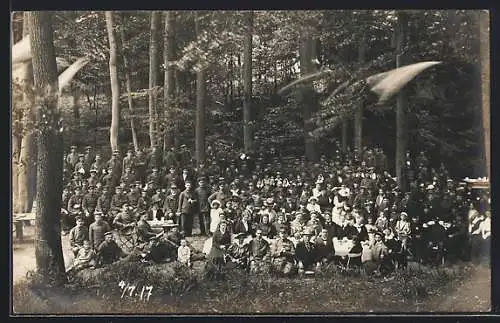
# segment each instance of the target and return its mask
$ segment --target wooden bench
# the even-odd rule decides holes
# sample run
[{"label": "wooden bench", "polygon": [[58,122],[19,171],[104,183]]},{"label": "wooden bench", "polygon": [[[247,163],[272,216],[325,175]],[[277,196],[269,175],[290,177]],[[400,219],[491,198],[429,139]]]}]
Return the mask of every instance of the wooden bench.
[{"label": "wooden bench", "polygon": [[14,228],[13,228],[16,234],[16,238],[20,241],[23,241],[23,228],[25,221],[34,221],[35,219],[35,213],[18,213],[13,215],[13,222]]}]

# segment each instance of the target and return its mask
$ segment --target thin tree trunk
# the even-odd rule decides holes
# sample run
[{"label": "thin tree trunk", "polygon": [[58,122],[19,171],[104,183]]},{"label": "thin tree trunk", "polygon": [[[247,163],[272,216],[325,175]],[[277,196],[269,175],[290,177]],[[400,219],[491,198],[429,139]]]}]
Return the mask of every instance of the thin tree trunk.
[{"label": "thin tree trunk", "polygon": [[490,38],[489,27],[490,21],[489,12],[483,9],[479,14],[479,29],[481,74],[482,109],[482,117],[484,136],[484,146],[486,161],[486,175],[490,178],[491,167],[490,160],[491,156],[490,145],[490,44],[489,42]]},{"label": "thin tree trunk", "polygon": [[252,96],[252,46],[253,24],[253,11],[249,11],[246,18],[247,20],[243,54],[244,56],[243,64],[244,72],[243,80],[244,84],[243,118],[244,149],[245,153],[249,153],[252,149],[252,126],[251,122]]},{"label": "thin tree trunk", "polygon": [[112,151],[118,150],[119,146],[119,137],[118,139],[119,129],[120,113],[119,98],[120,92],[119,87],[119,83],[117,71],[117,46],[115,36],[114,26],[113,19],[113,11],[105,11],[107,31],[109,43],[110,55],[109,61],[110,77],[112,101],[112,118],[110,130],[110,142]]},{"label": "thin tree trunk", "polygon": [[[313,129],[313,124],[309,121],[316,109],[316,105],[314,91],[311,85],[304,85],[301,91],[301,97],[299,101],[302,106],[304,122],[305,150],[306,158],[310,161],[316,161],[318,156],[317,155],[316,139],[309,134]],[[313,69],[312,63],[313,55],[313,45],[314,43],[311,35],[306,31],[302,36],[300,48],[300,72],[301,76],[311,73]]]},{"label": "thin tree trunk", "polygon": [[[363,124],[363,116],[364,104],[362,100],[360,100],[354,117],[354,147],[358,150],[359,154],[362,150],[362,146]],[[358,46],[358,57],[359,67],[363,66],[365,60],[365,56],[366,38],[363,36]]]},{"label": "thin tree trunk", "polygon": [[175,41],[173,27],[173,11],[165,11],[164,16],[164,48],[163,50],[165,71],[164,72],[164,114],[165,118],[164,151],[168,151],[168,147],[173,145],[173,137],[171,131],[172,106],[172,102],[174,98],[175,91],[174,80],[174,67],[171,63],[175,60],[175,47],[174,49]]},{"label": "thin tree trunk", "polygon": [[[205,159],[205,90],[206,92],[205,83],[205,62],[199,62],[200,66],[196,72],[196,129],[195,139],[196,141],[195,146],[197,167],[199,167],[200,163],[203,163]],[[196,34],[198,38],[200,34],[200,29],[198,19],[198,13],[195,16]]]},{"label": "thin tree trunk", "polygon": [[[403,193],[407,191],[407,179],[404,165],[408,142],[407,116],[408,102],[406,90],[404,88],[397,94],[396,119],[396,147],[395,166],[398,185]],[[406,51],[405,47],[407,38],[408,28],[408,22],[406,14],[402,12],[398,12],[397,17],[396,37],[397,43],[396,47],[397,55],[396,60],[397,68],[408,64]]]},{"label": "thin tree trunk", "polygon": [[345,153],[346,151],[347,153],[348,143],[348,120],[343,120],[341,126],[341,151]]},{"label": "thin tree trunk", "polygon": [[158,124],[157,102],[156,87],[158,84],[157,75],[159,67],[159,40],[158,40],[160,20],[160,11],[153,11],[151,14],[150,39],[150,44],[149,57],[150,61],[149,68],[149,114],[150,120],[149,119],[150,142],[152,148],[158,145]]},{"label": "thin tree trunk", "polygon": [[47,283],[64,284],[66,279],[60,232],[60,212],[62,201],[63,148],[62,127],[60,123],[60,113],[58,105],[58,81],[57,68],[53,43],[52,16],[50,12],[34,12],[29,12],[29,29],[34,77],[34,84],[37,92],[36,103],[38,108],[37,115],[37,123],[39,127],[39,132],[37,137],[38,149],[38,163],[36,223],[35,254],[37,269]]},{"label": "thin tree trunk", "polygon": [[[25,213],[30,212],[33,204],[34,196],[36,189],[36,168],[35,139],[33,135],[33,125],[35,118],[33,111],[34,107],[33,98],[29,93],[29,88],[33,83],[33,77],[32,62],[25,63],[24,71],[23,94],[23,103],[24,109],[22,126],[23,128],[23,135],[21,141],[19,161],[18,184],[18,205],[20,213]],[[23,16],[23,37],[26,37],[29,33],[27,24],[28,20],[27,18],[28,12],[25,12]]]},{"label": "thin tree trunk", "polygon": [[126,52],[128,48],[128,41],[125,36],[125,32],[126,18],[124,13],[122,13],[121,18],[120,36],[122,45],[121,50],[123,61],[124,66],[125,82],[126,89],[130,116],[130,123],[134,148],[136,152],[139,150],[139,146],[137,137],[137,133],[135,123],[134,104],[132,96],[131,82],[130,71],[127,54]]}]

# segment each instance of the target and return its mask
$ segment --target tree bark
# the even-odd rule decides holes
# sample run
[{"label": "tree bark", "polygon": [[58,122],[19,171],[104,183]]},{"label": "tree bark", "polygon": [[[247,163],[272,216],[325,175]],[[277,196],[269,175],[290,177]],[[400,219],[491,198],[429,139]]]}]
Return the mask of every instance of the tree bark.
[{"label": "tree bark", "polygon": [[[360,153],[362,149],[363,122],[363,114],[364,104],[362,100],[360,100],[354,117],[354,146]],[[359,66],[362,67],[365,61],[365,54],[366,40],[364,36],[363,36],[358,46],[358,58]]]},{"label": "tree bark", "polygon": [[[199,168],[200,163],[203,163],[205,159],[205,90],[206,92],[205,83],[205,62],[198,62],[200,66],[196,72],[196,120],[195,139],[196,153],[195,153],[197,165]],[[199,22],[197,18],[199,14],[195,14],[195,18],[196,32],[198,38],[200,34]]]},{"label": "tree bark", "polygon": [[175,60],[175,41],[173,27],[173,11],[165,11],[164,16],[164,51],[163,49],[165,71],[164,72],[164,114],[165,118],[164,122],[165,126],[164,145],[164,151],[167,151],[168,147],[173,145],[173,137],[171,129],[171,120],[172,116],[171,112],[172,108],[172,103],[175,94],[174,77],[174,67],[171,63]]},{"label": "tree bark", "polygon": [[33,11],[28,14],[30,41],[31,47],[35,90],[38,95],[36,97],[38,134],[37,138],[38,150],[38,163],[36,223],[35,254],[37,269],[46,282],[61,285],[66,282],[65,270],[60,232],[60,212],[62,201],[63,148],[62,127],[58,102],[58,81],[57,68],[53,43],[52,16],[51,12],[37,12]]},{"label": "tree bark", "polygon": [[486,161],[486,175],[490,178],[491,167],[490,160],[491,156],[490,145],[490,42],[489,44],[490,38],[489,27],[490,21],[489,12],[483,9],[479,14],[479,29],[480,51],[481,76],[482,108],[482,118],[484,137],[484,146]]},{"label": "tree bark", "polygon": [[118,139],[119,130],[120,112],[119,99],[120,93],[118,76],[117,71],[117,45],[115,35],[114,25],[113,18],[113,11],[106,11],[105,13],[107,30],[109,43],[110,55],[109,61],[110,77],[111,88],[112,104],[112,118],[110,130],[110,142],[112,151],[118,150],[119,146],[119,137]]},{"label": "tree bark", "polygon": [[123,60],[124,68],[125,80],[125,84],[127,92],[127,97],[130,116],[130,122],[132,137],[134,148],[136,152],[139,150],[139,146],[137,137],[137,133],[135,124],[134,105],[132,96],[131,83],[130,71],[128,59],[126,52],[128,48],[128,41],[125,36],[125,32],[126,18],[124,13],[122,13],[121,18],[120,39],[121,37],[121,52]]},{"label": "tree bark", "polygon": [[[397,181],[399,187],[403,193],[407,191],[407,178],[405,170],[405,158],[408,145],[407,113],[408,105],[407,93],[405,87],[397,94],[396,119],[396,148],[395,165]],[[397,43],[396,48],[397,53],[396,60],[397,68],[408,64],[406,50],[406,43],[408,32],[408,20],[407,15],[403,12],[398,12],[397,17],[397,25],[395,30]]]},{"label": "tree bark", "polygon": [[[313,129],[313,124],[309,121],[313,114],[317,109],[317,102],[315,102],[315,98],[314,91],[311,85],[303,85],[301,91],[301,96],[299,101],[302,107],[304,122],[305,150],[306,158],[310,161],[316,161],[318,158],[317,154],[316,139],[309,134]],[[314,67],[312,63],[314,42],[312,37],[309,32],[305,31],[301,37],[300,54],[300,73],[302,77],[312,72]]]},{"label": "tree bark", "polygon": [[243,80],[244,84],[243,116],[244,149],[245,153],[250,153],[252,149],[252,122],[251,118],[252,100],[252,46],[253,24],[253,11],[249,11],[246,15],[246,27],[247,29],[245,33],[244,46],[243,54],[244,58],[243,62],[244,76]]},{"label": "tree bark", "polygon": [[[33,109],[33,99],[29,89],[33,84],[33,77],[32,62],[25,63],[24,69],[23,94],[23,105],[24,109],[22,122],[23,134],[21,139],[18,168],[18,204],[19,212],[26,213],[31,211],[36,190],[36,146],[35,139],[33,135],[33,124],[35,120]],[[23,16],[23,37],[29,35],[27,13],[26,11]]]},{"label": "tree bark", "polygon": [[345,153],[346,151],[347,153],[348,143],[348,120],[343,120],[341,126],[341,151]]},{"label": "tree bark", "polygon": [[158,124],[157,102],[156,87],[158,84],[157,72],[159,68],[159,39],[160,11],[153,11],[151,14],[150,39],[150,45],[149,56],[150,60],[149,69],[149,114],[150,120],[149,119],[150,142],[152,148],[158,145]]}]

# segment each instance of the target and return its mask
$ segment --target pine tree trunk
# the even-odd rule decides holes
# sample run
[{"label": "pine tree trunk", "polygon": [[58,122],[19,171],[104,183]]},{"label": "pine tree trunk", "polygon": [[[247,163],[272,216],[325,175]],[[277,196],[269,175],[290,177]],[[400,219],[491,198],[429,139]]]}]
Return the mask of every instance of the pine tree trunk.
[{"label": "pine tree trunk", "polygon": [[139,146],[137,137],[137,133],[135,123],[134,104],[132,96],[131,81],[129,64],[128,59],[126,52],[128,45],[128,41],[125,36],[125,28],[126,18],[124,13],[122,13],[121,18],[120,39],[121,37],[121,52],[124,66],[125,82],[127,93],[128,104],[130,116],[130,123],[133,143],[135,151],[139,151]]},{"label": "pine tree trunk", "polygon": [[[313,124],[309,121],[313,114],[317,109],[314,92],[311,85],[304,85],[301,91],[300,103],[302,106],[304,122],[305,150],[305,154],[308,161],[316,161],[318,156],[317,155],[316,139],[309,134],[313,129]],[[314,43],[311,35],[307,31],[301,36],[300,55],[300,72],[301,76],[307,75],[313,71],[313,66],[312,62],[313,56],[313,49]]]},{"label": "pine tree trunk", "polygon": [[37,94],[36,103],[38,108],[37,115],[37,124],[40,130],[37,137],[38,151],[38,163],[36,223],[35,254],[37,270],[47,282],[62,286],[66,281],[65,270],[60,232],[60,212],[62,201],[63,148],[62,127],[60,123],[60,113],[58,105],[58,81],[57,68],[53,43],[52,16],[50,12],[33,12],[29,12],[29,29],[35,87]]},{"label": "pine tree trunk", "polygon": [[[360,100],[354,117],[354,146],[360,153],[362,149],[363,122],[363,115],[364,105],[362,100]],[[365,52],[366,40],[363,36],[358,46],[358,60],[360,67],[363,66],[365,59]]]},{"label": "pine tree trunk", "polygon": [[341,151],[345,153],[346,151],[347,153],[348,143],[348,120],[343,120],[341,126]]},{"label": "pine tree trunk", "polygon": [[150,48],[149,55],[150,53],[149,76],[149,115],[150,119],[149,121],[150,139],[151,147],[157,146],[158,142],[158,124],[157,102],[156,87],[158,84],[157,72],[159,68],[159,37],[160,15],[160,11],[153,11],[151,14],[150,41]]},{"label": "pine tree trunk", "polygon": [[486,160],[486,175],[490,178],[491,167],[490,160],[491,156],[490,145],[490,42],[489,44],[490,38],[489,27],[490,21],[489,12],[483,9],[479,14],[479,29],[480,51],[482,100],[482,118],[484,137],[484,148]]},{"label": "pine tree trunk", "polygon": [[[408,102],[406,90],[404,88],[397,94],[396,119],[396,147],[395,166],[398,185],[402,192],[406,192],[407,188],[407,178],[404,165],[408,142],[407,116]],[[397,19],[398,19],[396,28],[397,52],[396,63],[398,68],[408,64],[407,59],[406,48],[405,50],[408,31],[408,22],[406,14],[398,11]]]},{"label": "pine tree trunk", "polygon": [[252,46],[253,24],[253,11],[249,11],[247,14],[247,21],[243,53],[244,57],[244,79],[243,77],[244,85],[243,117],[244,150],[248,154],[252,149],[252,126],[251,122],[252,96]]},{"label": "pine tree trunk", "polygon": [[[200,163],[203,163],[205,159],[205,92],[206,91],[205,84],[205,67],[203,62],[199,68],[196,72],[196,121],[195,138],[196,142],[195,144],[196,148],[195,151],[197,166],[199,167]],[[197,13],[195,17],[196,23],[196,33],[199,38],[200,31]]]},{"label": "pine tree trunk", "polygon": [[112,104],[112,118],[110,130],[110,142],[112,151],[118,150],[119,146],[119,140],[118,136],[119,132],[120,110],[119,101],[120,92],[119,87],[119,83],[117,71],[117,46],[115,36],[113,17],[113,11],[106,11],[105,13],[106,19],[106,23],[109,43],[110,55],[109,61],[110,77],[111,88]]},{"label": "pine tree trunk", "polygon": [[[25,108],[23,115],[23,135],[21,140],[18,175],[18,205],[20,213],[25,213],[30,212],[33,204],[34,196],[36,189],[36,145],[32,130],[35,117],[33,111],[34,107],[33,98],[29,93],[28,89],[33,83],[33,76],[32,63],[25,63],[24,72],[24,82],[23,86],[26,90],[23,91],[23,104]],[[28,31],[27,19],[28,11],[23,14],[23,38],[29,34]]]},{"label": "pine tree trunk", "polygon": [[172,109],[172,102],[174,98],[175,91],[174,80],[174,66],[171,65],[171,62],[175,61],[175,41],[173,27],[173,11],[165,11],[164,16],[165,19],[164,24],[164,52],[163,50],[165,71],[164,72],[164,108],[165,124],[164,147],[164,151],[167,151],[168,147],[173,145],[173,135],[170,128],[172,115],[171,111]]}]

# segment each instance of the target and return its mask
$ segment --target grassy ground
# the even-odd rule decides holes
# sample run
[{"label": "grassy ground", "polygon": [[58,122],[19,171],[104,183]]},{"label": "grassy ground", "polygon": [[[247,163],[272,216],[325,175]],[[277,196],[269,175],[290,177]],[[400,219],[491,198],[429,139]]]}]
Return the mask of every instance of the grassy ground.
[{"label": "grassy ground", "polygon": [[[29,265],[29,254],[32,243],[14,244],[14,263],[15,281],[13,289],[14,312],[19,313],[186,313],[294,313],[317,312],[343,313],[350,312],[432,312],[455,311],[487,311],[490,307],[490,294],[491,274],[489,266],[460,263],[437,269],[425,267],[412,263],[407,271],[397,273],[388,280],[350,275],[331,269],[314,277],[292,278],[279,278],[271,276],[249,276],[236,270],[230,271],[225,281],[208,281],[203,278],[203,261],[195,262],[192,270],[170,264],[158,264],[147,266],[135,263],[126,263],[84,274],[64,288],[44,288],[23,279],[26,271],[33,268]],[[136,292],[123,294],[119,284],[121,280],[136,286]],[[141,300],[139,295],[143,287],[152,286],[151,298]],[[196,249],[201,250],[203,239],[195,238],[190,241]],[[65,252],[66,263],[70,264],[71,260]],[[63,247],[67,243],[63,237]]]}]

